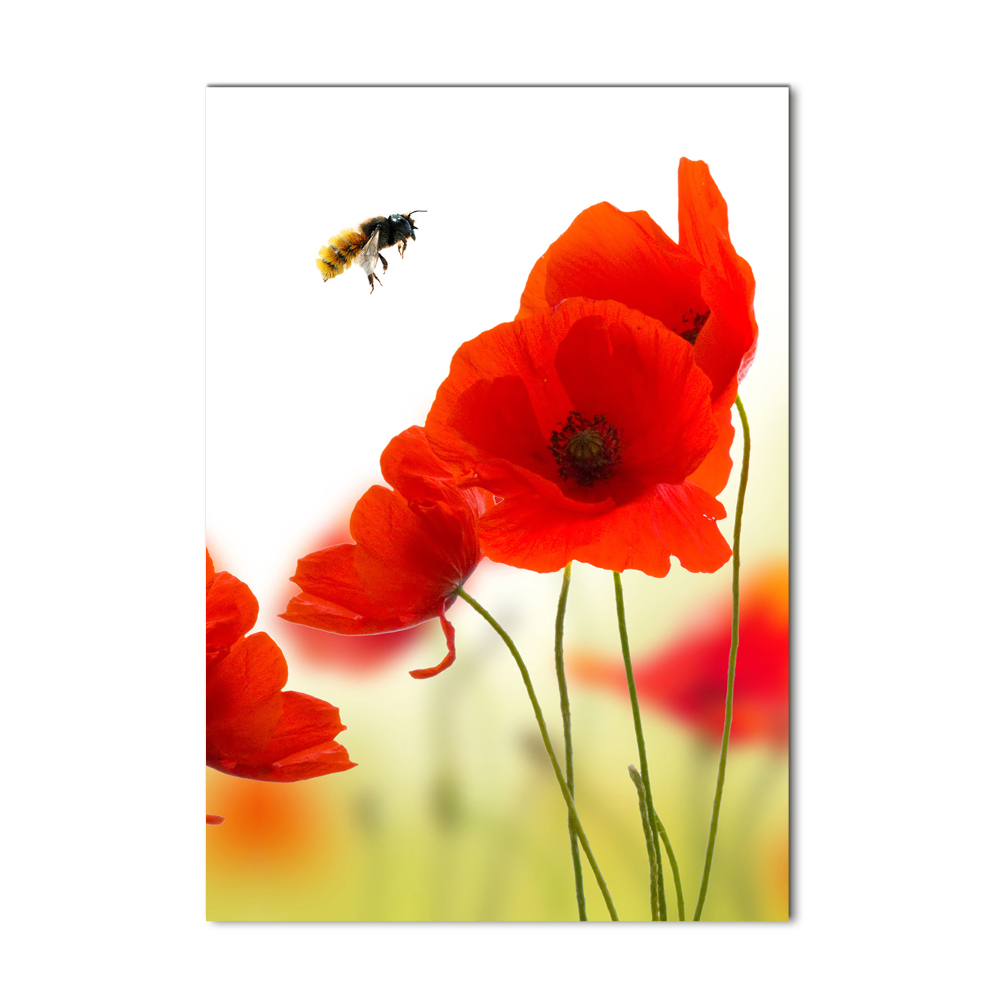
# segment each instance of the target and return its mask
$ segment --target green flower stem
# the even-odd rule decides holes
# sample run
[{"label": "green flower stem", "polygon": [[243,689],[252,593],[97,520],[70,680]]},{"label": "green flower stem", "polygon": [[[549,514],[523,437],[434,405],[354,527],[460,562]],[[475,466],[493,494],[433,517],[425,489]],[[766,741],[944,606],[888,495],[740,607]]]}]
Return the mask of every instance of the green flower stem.
[{"label": "green flower stem", "polygon": [[552,746],[542,712],[526,667],[515,645],[507,633],[485,609],[460,586],[454,591],[476,610],[493,628],[508,647],[519,669],[535,714],[544,745],[555,773],[580,843],[588,859],[605,901],[611,920],[615,921],[619,919],[607,886],[591,849],[575,807],[573,797],[568,788]]},{"label": "green flower stem", "polygon": [[[570,793],[575,798],[575,788],[571,730],[571,720],[568,690],[565,673],[563,647],[564,623],[572,565],[571,561],[565,566],[562,586],[557,609],[555,628],[555,667],[560,695],[560,703],[563,725],[565,753],[566,783]],[[579,916],[580,921],[587,921],[585,899],[578,839],[571,819],[568,815],[568,826]]]},{"label": "green flower stem", "polygon": [[646,803],[645,790],[640,774],[633,765],[628,765],[628,774],[636,787],[640,814],[647,847],[647,851],[650,874],[650,905],[653,920],[666,920],[666,911],[660,911],[658,889],[658,877],[659,867],[657,853],[655,849],[655,834],[650,824]]},{"label": "green flower stem", "polygon": [[736,661],[739,637],[739,591],[740,541],[743,509],[748,476],[750,452],[750,435],[746,413],[741,400],[737,394],[735,402],[742,425],[744,447],[740,482],[734,524],[733,552],[732,613],[731,640],[729,659],[724,725],[717,782],[702,880],[693,920],[700,921],[706,897],[716,838],[724,783],[732,719]]},{"label": "green flower stem", "polygon": [[[620,572],[613,572],[619,627],[623,658],[631,702],[640,764],[642,781],[646,796],[647,816],[655,815],[637,694],[632,669],[625,618],[623,593]],[[654,838],[653,842],[658,871],[657,885],[658,909],[660,914],[666,914],[665,895],[662,865],[658,838]],[[658,919],[654,911],[652,919]]]},{"label": "green flower stem", "polygon": [[654,817],[656,827],[663,842],[671,866],[678,906],[678,920],[685,921],[685,912],[683,895],[679,869],[674,852],[661,820],[657,813]]}]

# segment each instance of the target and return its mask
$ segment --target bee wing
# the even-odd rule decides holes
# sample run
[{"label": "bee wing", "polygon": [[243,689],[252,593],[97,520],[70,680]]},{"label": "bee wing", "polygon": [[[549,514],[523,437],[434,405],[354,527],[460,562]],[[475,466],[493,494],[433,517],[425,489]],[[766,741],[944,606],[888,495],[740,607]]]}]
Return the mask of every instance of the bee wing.
[{"label": "bee wing", "polygon": [[375,269],[376,262],[378,254],[379,231],[377,228],[370,238],[359,253],[357,257],[357,262],[366,275],[371,276]]}]

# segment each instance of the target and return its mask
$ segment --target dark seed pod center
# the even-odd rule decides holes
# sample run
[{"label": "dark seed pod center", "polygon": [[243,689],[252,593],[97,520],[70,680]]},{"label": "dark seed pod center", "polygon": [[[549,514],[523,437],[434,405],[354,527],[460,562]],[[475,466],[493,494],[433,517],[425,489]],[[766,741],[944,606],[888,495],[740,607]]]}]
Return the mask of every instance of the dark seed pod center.
[{"label": "dark seed pod center", "polygon": [[560,476],[564,479],[573,479],[582,486],[589,486],[598,480],[610,478],[614,467],[621,461],[618,432],[602,413],[590,420],[576,411],[571,411],[563,427],[552,432],[549,449],[555,458]]},{"label": "dark seed pod center", "polygon": [[701,330],[710,315],[710,309],[703,313],[697,313],[693,308],[684,313],[680,320],[687,329],[677,331],[679,335],[693,345],[694,345]]}]

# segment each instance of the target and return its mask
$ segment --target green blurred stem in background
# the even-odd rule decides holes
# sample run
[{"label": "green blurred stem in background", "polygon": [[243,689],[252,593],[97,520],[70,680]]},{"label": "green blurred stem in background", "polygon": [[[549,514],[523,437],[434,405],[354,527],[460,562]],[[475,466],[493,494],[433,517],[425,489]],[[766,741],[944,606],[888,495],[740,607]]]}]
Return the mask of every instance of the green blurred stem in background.
[{"label": "green blurred stem in background", "polygon": [[724,725],[718,775],[703,875],[693,920],[700,921],[707,892],[713,856],[724,784],[733,711],[735,669],[739,637],[739,597],[740,541],[743,509],[749,468],[750,446],[750,436],[747,418],[741,399],[737,394],[735,401],[742,425],[744,447],[740,482],[734,524],[734,533],[732,551],[733,580],[732,585],[732,622]]},{"label": "green blurred stem in background", "polygon": [[[631,702],[636,739],[640,763],[642,783],[645,791],[647,816],[651,817],[655,815],[639,707],[631,662],[625,617],[623,593],[620,572],[613,572],[622,653]],[[658,838],[653,837],[653,844],[656,866],[656,871],[652,873],[656,881],[656,905],[651,907],[651,920],[666,919],[666,909],[662,865]]]},{"label": "green blurred stem in background", "polygon": [[685,920],[685,909],[679,869],[676,858],[662,822],[657,814],[654,814],[655,825],[663,842],[672,870],[678,907],[678,919],[681,921]]},{"label": "green blurred stem in background", "polygon": [[[566,783],[570,793],[575,798],[575,788],[571,728],[571,718],[567,683],[565,674],[563,645],[565,613],[571,577],[572,561],[565,566],[555,622],[555,667],[560,695],[560,703],[563,725],[565,753]],[[587,921],[579,846],[571,815],[568,819],[569,834],[579,916],[580,921]]]},{"label": "green blurred stem in background", "polygon": [[658,888],[660,867],[655,846],[655,832],[650,823],[647,810],[645,790],[640,774],[633,765],[628,765],[628,772],[637,790],[640,815],[647,847],[647,852],[650,875],[650,904],[653,921],[667,919],[666,910],[660,908]]},{"label": "green blurred stem in background", "polygon": [[575,807],[573,796],[568,788],[552,746],[542,712],[526,667],[515,645],[507,633],[485,609],[460,586],[454,591],[477,611],[493,628],[508,647],[519,669],[536,717],[542,739],[559,784],[571,818],[584,851],[590,864],[605,901],[611,920],[615,921],[619,919],[607,886],[589,844]]}]

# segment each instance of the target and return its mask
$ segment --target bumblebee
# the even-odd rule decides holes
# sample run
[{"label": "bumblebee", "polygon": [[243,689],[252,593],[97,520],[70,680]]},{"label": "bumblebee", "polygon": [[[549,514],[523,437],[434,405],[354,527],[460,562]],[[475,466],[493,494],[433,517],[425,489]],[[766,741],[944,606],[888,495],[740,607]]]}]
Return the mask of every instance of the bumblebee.
[{"label": "bumblebee", "polygon": [[407,214],[394,214],[387,217],[378,216],[367,219],[354,228],[344,229],[328,241],[328,245],[321,248],[316,264],[325,281],[340,274],[356,261],[367,276],[371,293],[374,289],[374,282],[380,280],[375,273],[376,260],[381,261],[384,274],[387,269],[387,261],[379,251],[398,244],[401,259],[409,239],[415,239],[416,228],[411,215],[427,210],[414,210]]}]

